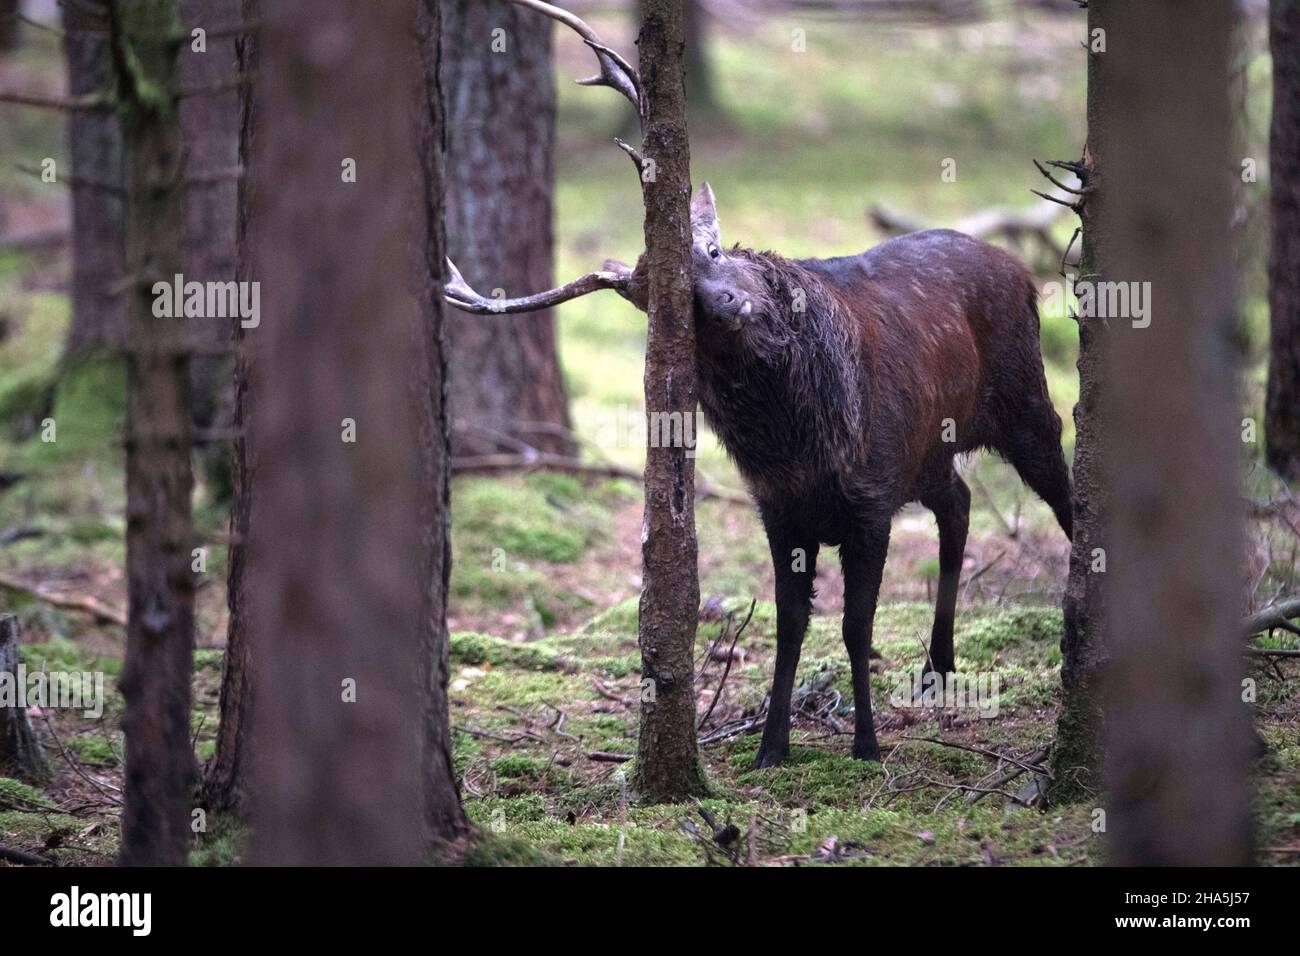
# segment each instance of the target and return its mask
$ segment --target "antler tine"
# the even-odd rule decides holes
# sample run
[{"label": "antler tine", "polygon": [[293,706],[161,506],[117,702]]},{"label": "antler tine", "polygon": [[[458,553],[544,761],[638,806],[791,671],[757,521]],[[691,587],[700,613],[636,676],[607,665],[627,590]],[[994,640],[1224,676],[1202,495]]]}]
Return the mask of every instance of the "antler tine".
[{"label": "antler tine", "polygon": [[620,271],[603,270],[587,274],[562,286],[529,296],[511,299],[483,297],[470,287],[452,261],[447,259],[449,278],[442,291],[447,302],[464,311],[479,315],[510,314],[540,310],[603,289],[611,289],[626,297],[631,281],[631,271],[624,266]]},{"label": "antler tine", "polygon": [[517,5],[533,10],[567,25],[577,33],[596,55],[600,69],[598,74],[575,81],[582,86],[606,85],[616,90],[629,100],[637,111],[638,119],[642,115],[639,77],[636,70],[618,53],[604,44],[600,37],[585,21],[563,8],[538,0],[509,0]]}]

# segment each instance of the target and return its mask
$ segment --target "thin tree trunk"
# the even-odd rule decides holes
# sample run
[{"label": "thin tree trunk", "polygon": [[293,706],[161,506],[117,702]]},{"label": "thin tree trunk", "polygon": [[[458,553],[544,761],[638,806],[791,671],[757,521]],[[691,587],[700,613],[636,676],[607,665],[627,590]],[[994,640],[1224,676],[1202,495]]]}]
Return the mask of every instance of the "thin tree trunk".
[{"label": "thin tree trunk", "polygon": [[[236,436],[231,446],[232,491],[227,589],[228,621],[220,701],[220,716],[215,751],[206,771],[205,796],[211,808],[236,811],[243,807],[249,790],[250,713],[252,693],[250,665],[252,639],[249,609],[251,579],[247,559],[253,502],[254,466],[250,436],[255,422],[252,388],[255,332],[236,327],[238,345],[234,371],[232,422]],[[256,280],[248,233],[252,183],[247,175],[239,182],[237,201],[237,277],[242,283]],[[244,86],[240,100],[238,147],[239,164],[246,170],[250,168],[256,111],[256,85]],[[238,41],[237,71],[250,76],[256,73],[258,56],[256,36],[250,34]],[[259,19],[260,0],[241,0],[243,22],[252,23]]]},{"label": "thin tree trunk", "polygon": [[[654,447],[648,439],[643,528],[643,584],[638,615],[643,684],[635,787],[642,799],[654,802],[679,801],[706,791],[695,732],[694,653],[699,597],[694,505],[694,463],[685,447]],[[643,182],[646,257],[649,279],[647,350],[644,378],[647,418],[653,427],[655,413],[693,417],[697,405],[689,212],[690,176],[682,54],[684,32],[682,0],[643,0],[639,42],[644,118],[643,153],[656,163],[654,181]]]},{"label": "thin tree trunk", "polygon": [[468,831],[453,769],[448,698],[449,644],[446,617],[451,558],[450,545],[450,432],[447,411],[447,316],[442,295],[447,244],[444,226],[446,169],[442,138],[445,127],[441,51],[445,28],[438,0],[421,0],[418,25],[423,55],[424,81],[420,127],[420,154],[423,158],[426,219],[423,237],[417,229],[415,239],[425,243],[417,258],[417,279],[423,312],[418,353],[422,359],[414,376],[420,419],[422,466],[420,528],[423,535],[421,575],[426,585],[426,605],[422,614],[421,683],[426,690],[423,771],[426,838],[434,851]]},{"label": "thin tree trunk", "polygon": [[139,0],[108,7],[112,13],[111,61],[119,95],[126,185],[126,253],[128,273],[135,278],[128,293],[128,414],[126,448],[128,621],[126,657],[120,686],[125,699],[125,796],[122,823],[121,861],[127,865],[184,864],[190,837],[190,794],[195,764],[190,739],[191,676],[194,642],[190,456],[191,428],[184,318],[155,318],[151,278],[179,272],[183,233],[183,212],[179,184],[182,159],[179,119],[170,94],[177,84],[175,37],[180,27],[176,0]]},{"label": "thin tree trunk", "polygon": [[[69,356],[74,358],[93,348],[120,349],[126,342],[126,297],[119,285],[124,275],[124,208],[122,194],[82,182],[71,186],[72,239],[72,320],[66,348]],[[112,186],[123,185],[122,140],[118,115],[109,111],[71,111],[66,122],[71,174],[94,183]],[[105,33],[107,20],[83,4],[68,2],[61,7],[69,94],[80,95],[107,91],[110,80],[109,46]]]},{"label": "thin tree trunk", "polygon": [[[468,282],[503,288],[507,297],[527,294],[552,286],[555,99],[550,21],[542,15],[499,0],[451,0],[444,5],[443,81],[447,99],[447,231],[451,259],[464,264]],[[450,409],[453,421],[453,445],[458,455],[491,454],[517,439],[544,451],[572,455],[567,399],[557,354],[554,314],[548,310],[527,315],[474,316],[452,308],[449,313],[450,363]],[[496,48],[495,30],[503,30],[504,50]]]},{"label": "thin tree trunk", "polygon": [[[39,740],[32,728],[27,708],[18,706],[10,707],[0,706],[0,775],[20,778],[39,783],[46,781],[50,775],[49,767]],[[13,614],[0,614],[0,678],[7,678],[15,692],[22,683],[19,679],[19,643],[20,631],[17,619]]]},{"label": "thin tree trunk", "polygon": [[1269,267],[1269,293],[1271,317],[1271,339],[1265,427],[1268,464],[1281,476],[1291,482],[1300,481],[1300,0],[1272,0],[1270,14],[1270,45],[1273,63],[1273,107],[1270,142],[1271,214],[1271,247]]},{"label": "thin tree trunk", "polygon": [[[181,104],[181,124],[186,156],[186,175],[193,184],[185,192],[184,274],[187,281],[228,282],[235,279],[237,180],[228,176],[238,166],[240,93],[232,89],[223,93],[189,97]],[[208,87],[232,79],[238,71],[236,37],[208,36],[212,31],[230,27],[241,20],[239,0],[180,0],[186,39],[180,51],[180,82],[188,89]],[[210,354],[195,357],[191,364],[192,402],[195,426],[201,429],[219,429],[228,425],[231,412],[232,361],[228,355]],[[223,442],[208,442],[196,447],[196,457],[211,500],[226,501],[230,493],[230,446]],[[191,321],[191,334],[209,351],[231,346],[237,321],[208,316]],[[195,49],[194,28],[203,28],[202,52]]]},{"label": "thin tree trunk", "polygon": [[[265,7],[262,23],[252,225],[266,320],[257,337],[258,423],[251,436],[257,463],[257,504],[250,551],[259,586],[252,595],[256,636],[254,859],[267,864],[411,864],[424,859],[433,812],[427,803],[430,621],[433,524],[446,518],[429,485],[433,383],[427,303],[429,263],[417,289],[412,252],[427,250],[429,231],[417,125],[424,85],[416,42],[416,0],[283,0]],[[341,171],[354,160],[357,181],[344,183]]]},{"label": "thin tree trunk", "polygon": [[1108,829],[1113,862],[1129,865],[1243,865],[1249,862],[1248,720],[1242,704],[1239,571],[1244,519],[1238,465],[1241,453],[1237,382],[1235,275],[1230,241],[1232,142],[1227,79],[1234,6],[1231,0],[1150,0],[1108,4],[1107,94],[1121,107],[1109,117],[1107,161],[1108,212],[1113,253],[1107,278],[1118,282],[1149,282],[1149,323],[1112,317],[1109,363],[1110,407],[1125,412],[1108,417],[1106,478],[1111,490],[1109,612],[1111,656],[1107,674],[1106,770],[1111,796]]},{"label": "thin tree trunk", "polygon": [[[1104,403],[1104,358],[1107,345],[1107,321],[1101,317],[1087,314],[1078,316],[1080,343],[1077,365],[1081,392],[1074,410],[1076,436],[1073,466],[1073,537],[1068,579],[1063,603],[1065,628],[1062,644],[1062,708],[1057,721],[1057,737],[1051,752],[1053,802],[1085,799],[1100,790],[1102,722],[1101,705],[1101,679],[1106,657],[1105,587],[1107,578],[1105,522],[1109,503],[1102,456],[1102,437],[1106,432]],[[1107,248],[1110,241],[1104,171],[1110,117],[1121,107],[1111,101],[1106,80],[1109,64],[1105,53],[1091,49],[1098,36],[1109,36],[1109,18],[1115,0],[1092,0],[1087,9],[1088,70],[1087,75],[1087,138],[1084,160],[1090,193],[1081,205],[1082,243],[1078,277],[1079,284],[1103,282],[1108,274]]]}]

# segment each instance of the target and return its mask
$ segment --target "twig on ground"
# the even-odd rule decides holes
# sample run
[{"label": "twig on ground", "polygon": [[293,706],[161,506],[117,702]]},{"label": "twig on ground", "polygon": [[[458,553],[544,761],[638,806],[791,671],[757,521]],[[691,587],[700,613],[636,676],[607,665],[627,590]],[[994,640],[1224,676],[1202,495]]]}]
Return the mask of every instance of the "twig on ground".
[{"label": "twig on ground", "polygon": [[[756,607],[756,599],[752,599],[751,604],[746,617],[734,634],[728,652],[725,666],[715,693],[709,707],[697,726],[697,733],[703,728],[711,716],[724,691],[734,658],[735,649],[739,638],[750,622]],[[731,619],[729,614],[728,625]]]}]

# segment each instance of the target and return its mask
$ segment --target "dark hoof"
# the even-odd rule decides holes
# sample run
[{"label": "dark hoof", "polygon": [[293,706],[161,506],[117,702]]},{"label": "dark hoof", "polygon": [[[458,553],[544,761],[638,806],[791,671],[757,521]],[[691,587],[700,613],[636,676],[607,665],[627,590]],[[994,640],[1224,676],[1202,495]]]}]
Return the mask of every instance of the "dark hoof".
[{"label": "dark hoof", "polygon": [[778,766],[788,758],[788,746],[780,748],[774,747],[761,747],[754,763],[754,768],[759,769]]}]

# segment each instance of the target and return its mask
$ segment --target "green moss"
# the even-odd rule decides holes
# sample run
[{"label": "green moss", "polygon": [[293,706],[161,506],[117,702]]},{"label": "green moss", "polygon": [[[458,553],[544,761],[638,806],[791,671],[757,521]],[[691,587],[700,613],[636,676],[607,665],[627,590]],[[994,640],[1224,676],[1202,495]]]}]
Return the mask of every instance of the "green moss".
[{"label": "green moss", "polygon": [[42,791],[28,784],[10,777],[0,777],[0,808],[28,811],[41,808],[52,809],[56,806]]},{"label": "green moss", "polygon": [[76,735],[66,739],[63,744],[81,763],[96,766],[107,767],[116,766],[121,763],[120,743],[115,743],[98,736],[84,735]]},{"label": "green moss", "polygon": [[218,648],[201,648],[195,650],[193,659],[195,672],[205,670],[220,674],[223,667],[224,652]]},{"label": "green moss", "polygon": [[57,383],[51,416],[55,425],[55,441],[47,442],[35,437],[25,445],[25,457],[30,466],[41,467],[92,457],[118,457],[126,407],[126,376],[124,364],[118,359],[100,356],[92,356],[66,369]]},{"label": "green moss", "polygon": [[784,804],[797,806],[824,805],[857,805],[878,783],[881,775],[880,764],[854,759],[846,753],[834,753],[793,743],[788,761],[778,767],[758,770],[750,769],[757,754],[758,738],[733,751],[730,761],[732,767],[742,771],[734,778],[737,786],[759,788],[770,798]]},{"label": "green moss", "polygon": [[198,845],[189,852],[188,861],[189,866],[231,866],[240,864],[246,851],[249,837],[249,829],[233,814],[208,812],[206,819],[207,831],[199,836]]},{"label": "green moss", "polygon": [[551,765],[553,761],[528,753],[510,753],[493,761],[492,768],[499,778],[507,779],[516,778],[540,779]]},{"label": "green moss", "polygon": [[554,866],[559,862],[556,858],[540,850],[529,841],[521,837],[478,830],[474,835],[461,861],[463,866],[474,867]]},{"label": "green moss", "polygon": [[463,561],[476,554],[485,565],[503,572],[510,562],[533,559],[557,563],[570,563],[578,560],[598,537],[601,518],[593,508],[575,503],[568,493],[572,489],[553,480],[565,477],[551,475],[540,481],[536,475],[529,484],[513,485],[494,480],[470,479],[457,481],[452,499],[454,544]]},{"label": "green moss", "polygon": [[102,672],[108,675],[116,675],[120,673],[122,662],[120,658],[96,654],[69,640],[58,637],[43,643],[19,645],[20,658],[30,671],[40,670],[73,674]]},{"label": "green moss", "polygon": [[16,306],[11,313],[6,307],[5,316],[12,325],[0,351],[0,419],[15,430],[14,437],[26,438],[37,429],[41,420],[49,413],[68,323],[68,306],[66,297],[51,295],[22,295],[7,281],[0,285],[0,302]]},{"label": "green moss", "polygon": [[455,633],[450,636],[450,657],[452,662],[461,665],[491,664],[495,666],[509,665],[526,670],[546,671],[559,669],[564,659],[552,646],[543,641],[524,643],[511,642],[497,637],[472,632],[468,633]]}]

